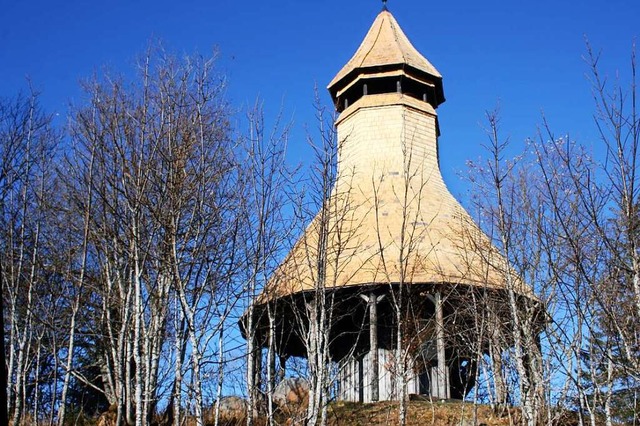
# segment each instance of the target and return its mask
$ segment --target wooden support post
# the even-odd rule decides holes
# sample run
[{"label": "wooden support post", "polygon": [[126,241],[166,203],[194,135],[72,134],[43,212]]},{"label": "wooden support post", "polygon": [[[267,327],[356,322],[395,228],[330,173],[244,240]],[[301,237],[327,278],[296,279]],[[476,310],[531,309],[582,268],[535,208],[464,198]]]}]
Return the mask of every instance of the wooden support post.
[{"label": "wooden support post", "polygon": [[435,296],[436,332],[437,356],[437,396],[442,399],[450,399],[449,378],[449,372],[446,363],[445,338],[444,325],[444,317],[441,293],[437,292]]},{"label": "wooden support post", "polygon": [[367,302],[369,311],[370,350],[371,360],[370,370],[371,372],[370,380],[371,386],[371,402],[377,402],[379,399],[379,362],[378,345],[377,326],[378,322],[377,311],[377,305],[384,297],[385,295],[377,296],[372,292],[368,295],[360,295]]}]

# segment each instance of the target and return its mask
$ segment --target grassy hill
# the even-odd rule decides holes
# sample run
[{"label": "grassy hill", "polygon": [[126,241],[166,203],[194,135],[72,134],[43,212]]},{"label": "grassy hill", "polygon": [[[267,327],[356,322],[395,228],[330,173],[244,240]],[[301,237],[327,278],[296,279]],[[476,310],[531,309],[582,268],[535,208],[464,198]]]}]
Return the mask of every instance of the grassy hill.
[{"label": "grassy hill", "polygon": [[[439,402],[424,400],[408,402],[407,426],[498,426],[521,425],[520,412],[518,408],[506,409],[496,412],[486,405],[475,405],[458,401]],[[398,424],[398,402],[363,403],[335,402],[328,407],[328,426],[385,426]],[[278,425],[296,426],[304,424],[306,410],[303,404],[290,404],[277,410],[275,418]],[[246,424],[246,413],[235,411],[221,416],[220,426],[242,426]],[[566,413],[562,416],[556,416],[551,424],[555,426],[578,426],[576,413]],[[98,420],[81,423],[86,425],[107,426],[115,426],[115,412],[103,413]],[[213,426],[215,423],[213,410],[207,410],[205,416],[205,426]],[[257,418],[255,422],[256,426],[264,426],[268,424],[266,418]],[[195,426],[195,419],[187,419],[186,426]],[[604,422],[595,422],[599,426]],[[160,420],[157,425],[164,425]]]},{"label": "grassy hill", "polygon": [[[495,412],[487,405],[476,405],[455,401],[439,402],[424,400],[410,401],[408,405],[407,426],[414,426],[497,426],[520,425],[520,410],[516,407]],[[382,402],[365,404],[361,403],[337,402],[330,405],[328,409],[329,426],[384,426],[398,424],[398,402]],[[279,413],[280,424],[293,425],[302,424],[301,420],[304,416],[304,412],[293,411]],[[559,426],[572,426],[578,424],[575,415],[569,414],[555,418],[553,424]]]},{"label": "grassy hill", "polygon": [[[519,411],[515,409],[505,410],[501,413],[494,413],[489,406],[475,406],[459,402],[410,401],[408,405],[407,422],[408,426],[440,425],[445,426],[462,425],[467,426],[474,425],[499,426],[519,423]],[[397,424],[398,420],[398,402],[385,402],[366,404],[338,402],[330,406],[330,425],[377,426]],[[475,415],[478,422],[473,421]]]}]

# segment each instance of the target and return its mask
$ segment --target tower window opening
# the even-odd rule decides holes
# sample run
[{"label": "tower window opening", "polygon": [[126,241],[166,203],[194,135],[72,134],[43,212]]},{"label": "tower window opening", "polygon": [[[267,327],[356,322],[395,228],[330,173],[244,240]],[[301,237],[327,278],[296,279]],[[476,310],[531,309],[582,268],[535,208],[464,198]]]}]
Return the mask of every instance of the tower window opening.
[{"label": "tower window opening", "polygon": [[435,108],[436,106],[436,95],[434,87],[411,79],[382,78],[369,78],[356,84],[340,95],[340,111],[344,110],[364,96],[391,93],[399,93],[430,104]]}]

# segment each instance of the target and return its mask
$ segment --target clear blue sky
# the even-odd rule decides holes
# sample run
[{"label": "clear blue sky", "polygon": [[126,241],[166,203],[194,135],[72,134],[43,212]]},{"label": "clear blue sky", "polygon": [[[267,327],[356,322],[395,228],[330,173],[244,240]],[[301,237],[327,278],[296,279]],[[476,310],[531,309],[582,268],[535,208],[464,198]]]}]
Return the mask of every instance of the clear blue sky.
[{"label": "clear blue sky", "polygon": [[[304,145],[304,123],[313,124],[313,89],[316,82],[329,103],[324,87],[355,51],[381,7],[381,0],[282,1],[151,1],[141,0],[119,1],[32,1],[0,0],[0,96],[11,96],[24,87],[27,74],[42,93],[44,108],[64,116],[68,102],[78,102],[82,95],[77,82],[104,66],[123,73],[131,70],[136,58],[153,39],[160,39],[171,52],[209,54],[216,45],[221,53],[220,66],[229,77],[228,97],[237,108],[251,103],[261,95],[271,116],[283,105],[286,118],[293,118],[296,128],[291,141],[290,162],[303,162],[309,152]],[[412,42],[443,74],[446,102],[439,109],[442,136],[440,141],[443,175],[455,194],[464,191],[455,173],[465,169],[465,160],[479,157],[485,137],[480,126],[485,111],[500,103],[504,130],[517,146],[525,137],[534,135],[542,109],[558,133],[569,132],[573,138],[596,145],[591,117],[594,112],[582,56],[585,52],[585,34],[595,47],[603,50],[605,68],[612,77],[617,69],[627,73],[632,40],[640,34],[640,0],[581,1],[459,1],[389,0],[388,6]]]}]

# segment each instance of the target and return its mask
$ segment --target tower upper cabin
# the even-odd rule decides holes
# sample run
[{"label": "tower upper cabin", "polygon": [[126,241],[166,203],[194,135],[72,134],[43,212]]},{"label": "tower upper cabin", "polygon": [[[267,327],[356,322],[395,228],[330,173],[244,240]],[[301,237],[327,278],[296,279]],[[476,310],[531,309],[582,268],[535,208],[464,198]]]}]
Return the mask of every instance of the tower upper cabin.
[{"label": "tower upper cabin", "polygon": [[338,111],[342,111],[365,95],[388,93],[401,93],[429,103],[434,109],[445,101],[441,75],[433,65],[421,54],[416,50],[402,30],[393,16],[385,7],[375,20],[355,54],[337,74],[327,87],[333,99]]}]

